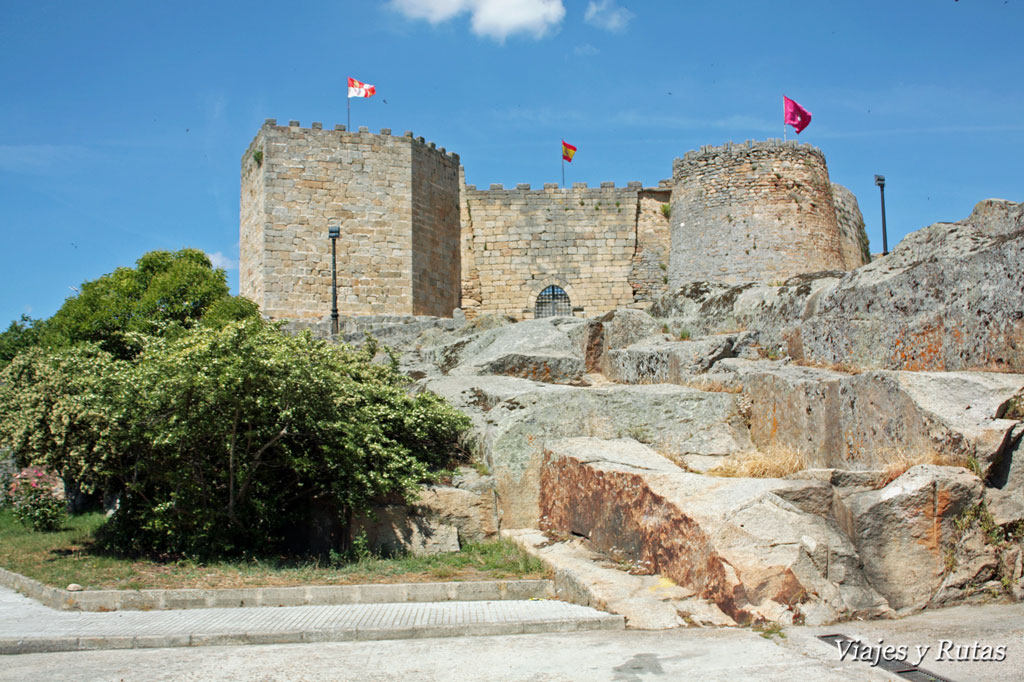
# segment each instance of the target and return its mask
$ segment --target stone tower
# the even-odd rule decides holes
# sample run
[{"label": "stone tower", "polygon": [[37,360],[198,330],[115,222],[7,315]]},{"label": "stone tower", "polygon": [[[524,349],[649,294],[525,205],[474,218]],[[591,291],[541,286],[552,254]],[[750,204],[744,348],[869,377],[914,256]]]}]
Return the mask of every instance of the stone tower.
[{"label": "stone tower", "polygon": [[347,132],[342,125],[326,131],[318,122],[304,130],[296,120],[283,127],[268,118],[242,157],[240,241],[240,293],[258,303],[263,314],[273,318],[324,318],[331,309],[331,248],[327,227],[341,226],[341,238],[337,240],[338,306],[341,315],[402,314],[449,316],[459,305],[461,275],[460,248],[459,158],[407,132],[403,137],[392,136],[390,130]]},{"label": "stone tower", "polygon": [[671,288],[700,279],[731,284],[780,281],[800,273],[844,269],[840,231],[824,156],[819,149],[807,144],[772,140],[702,148],[674,161],[671,212],[671,255],[668,280]]}]

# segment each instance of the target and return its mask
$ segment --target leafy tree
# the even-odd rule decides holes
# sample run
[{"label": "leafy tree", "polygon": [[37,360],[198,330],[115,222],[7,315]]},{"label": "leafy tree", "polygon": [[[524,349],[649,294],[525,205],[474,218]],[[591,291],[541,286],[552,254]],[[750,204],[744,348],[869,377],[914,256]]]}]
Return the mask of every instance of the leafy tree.
[{"label": "leafy tree", "polygon": [[23,313],[19,321],[13,321],[5,332],[0,333],[0,369],[6,366],[20,351],[39,345],[42,325],[40,320],[34,320]]},{"label": "leafy tree", "polygon": [[120,268],[95,280],[83,283],[77,296],[67,299],[64,304],[47,323],[43,339],[47,345],[58,347],[69,346],[79,342],[95,343],[118,358],[129,359],[139,351],[139,345],[130,338],[129,332],[160,335],[175,334],[196,324],[212,304],[229,296],[225,272],[221,269],[214,269],[208,257],[198,249],[184,249],[176,252],[158,251],[149,252],[137,261],[136,268]]},{"label": "leafy tree", "polygon": [[201,322],[204,326],[219,328],[230,322],[236,322],[251,319],[259,319],[260,313],[257,304],[250,300],[241,296],[232,297],[219,299],[210,306],[203,315]]}]

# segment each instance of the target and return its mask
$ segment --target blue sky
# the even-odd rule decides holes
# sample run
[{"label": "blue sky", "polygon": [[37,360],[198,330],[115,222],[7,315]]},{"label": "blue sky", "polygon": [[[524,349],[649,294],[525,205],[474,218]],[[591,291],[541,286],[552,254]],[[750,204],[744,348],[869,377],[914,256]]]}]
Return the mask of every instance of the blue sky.
[{"label": "blue sky", "polygon": [[237,290],[239,158],[265,118],[344,124],[348,75],[376,85],[378,96],[353,102],[352,124],[412,132],[460,154],[470,184],[558,182],[561,137],[580,148],[566,180],[656,183],[670,176],[672,159],[702,145],[782,136],[782,94],[788,95],[813,112],[813,123],[798,137],[824,150],[832,179],[856,192],[874,249],[881,251],[880,210],[873,174],[885,174],[890,249],[904,234],[936,221],[963,219],[977,201],[989,196],[1024,201],[1024,52],[1020,42],[1024,5],[1020,0],[861,0],[854,2],[796,2],[568,0],[392,0],[388,2],[5,2],[0,23],[0,197],[4,248],[0,252],[0,325],[21,315],[49,317],[74,288],[154,249],[201,248],[227,269],[232,289]]}]

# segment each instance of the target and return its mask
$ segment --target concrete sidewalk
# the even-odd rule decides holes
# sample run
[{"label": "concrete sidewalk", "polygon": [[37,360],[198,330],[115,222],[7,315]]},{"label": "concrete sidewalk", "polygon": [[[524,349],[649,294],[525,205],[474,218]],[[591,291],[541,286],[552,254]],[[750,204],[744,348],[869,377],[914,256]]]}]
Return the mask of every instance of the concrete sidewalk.
[{"label": "concrete sidewalk", "polygon": [[282,607],[213,608],[166,611],[119,611],[107,613],[60,612],[46,607],[7,588],[0,588],[0,654],[42,653],[80,650],[349,641],[556,632],[624,628],[624,618],[573,604],[551,600],[517,600],[495,601],[358,604]]}]

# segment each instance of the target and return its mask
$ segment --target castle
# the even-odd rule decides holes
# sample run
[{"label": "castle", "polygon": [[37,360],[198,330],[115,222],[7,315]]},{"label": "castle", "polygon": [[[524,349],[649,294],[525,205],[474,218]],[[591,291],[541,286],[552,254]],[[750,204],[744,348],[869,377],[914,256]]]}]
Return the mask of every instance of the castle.
[{"label": "castle", "polygon": [[240,293],[258,303],[263,314],[275,319],[320,319],[329,314],[331,303],[331,249],[327,227],[341,226],[337,257],[339,312],[346,316],[390,314],[450,317],[459,308],[469,316],[500,313],[521,320],[559,313],[591,317],[622,307],[640,305],[681,284],[701,280],[729,283],[780,281],[804,272],[853,269],[870,260],[861,213],[851,192],[830,182],[823,153],[810,145],[776,140],[700,148],[674,161],[672,177],[655,186],[574,183],[571,188],[491,185],[487,190],[465,184],[459,156],[408,132],[398,137],[388,129],[347,131],[344,126],[302,128],[296,120],[283,127],[268,118],[242,157],[240,224]]}]

